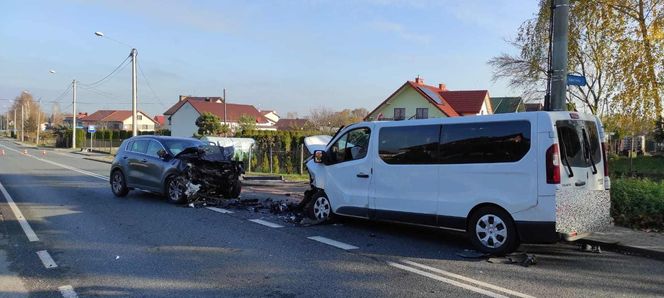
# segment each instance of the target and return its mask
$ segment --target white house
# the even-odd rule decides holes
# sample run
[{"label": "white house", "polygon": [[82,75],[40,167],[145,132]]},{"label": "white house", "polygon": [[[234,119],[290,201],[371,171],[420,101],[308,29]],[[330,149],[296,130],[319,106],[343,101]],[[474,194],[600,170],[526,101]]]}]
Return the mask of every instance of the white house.
[{"label": "white house", "polygon": [[265,111],[260,111],[261,115],[262,115],[269,121],[274,125],[280,120],[280,116],[273,110],[263,110]]},{"label": "white house", "polygon": [[239,121],[242,116],[248,116],[256,119],[256,129],[265,130],[277,130],[253,105],[236,104],[230,103],[224,104],[223,99],[215,97],[190,97],[180,96],[180,100],[165,112],[166,121],[165,126],[170,129],[172,136],[186,137],[190,137],[198,131],[198,127],[195,124],[196,119],[201,115],[206,112],[212,113],[220,118],[222,123],[226,122],[233,130],[239,127]]},{"label": "white house", "polygon": [[[122,130],[132,130],[132,110],[99,110],[89,115],[81,118],[80,121],[84,127],[86,126],[93,125],[97,127],[97,129]],[[156,122],[153,118],[141,111],[137,111],[137,127],[138,131],[154,131]]]}]

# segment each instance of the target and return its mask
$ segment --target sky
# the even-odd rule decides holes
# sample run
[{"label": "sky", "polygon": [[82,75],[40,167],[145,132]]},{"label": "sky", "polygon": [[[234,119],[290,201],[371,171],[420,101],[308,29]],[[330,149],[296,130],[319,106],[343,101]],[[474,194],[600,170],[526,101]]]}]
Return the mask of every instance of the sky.
[{"label": "sky", "polygon": [[[538,1],[518,0],[436,0],[342,0],[226,1],[122,0],[94,1],[72,0],[55,1],[5,0],[0,6],[0,112],[8,111],[11,100],[27,89],[49,112],[56,101],[63,111],[71,111],[72,92],[67,89],[74,79],[81,83],[77,91],[78,110],[91,113],[99,109],[131,109],[131,67],[126,65],[100,84],[92,85],[110,73],[127,58],[132,46],[138,50],[138,108],[151,115],[161,114],[177,101],[179,95],[204,96],[220,96],[226,87],[228,103],[251,104],[262,110],[276,110],[283,118],[289,111],[305,117],[312,109],[374,108],[405,82],[419,75],[429,85],[444,83],[451,90],[487,89],[491,96],[518,96],[522,91],[509,89],[504,82],[491,82],[492,69],[486,61],[499,54],[517,52],[506,41],[514,38],[520,23],[535,16]],[[105,37],[95,37],[95,31],[103,32]]]}]

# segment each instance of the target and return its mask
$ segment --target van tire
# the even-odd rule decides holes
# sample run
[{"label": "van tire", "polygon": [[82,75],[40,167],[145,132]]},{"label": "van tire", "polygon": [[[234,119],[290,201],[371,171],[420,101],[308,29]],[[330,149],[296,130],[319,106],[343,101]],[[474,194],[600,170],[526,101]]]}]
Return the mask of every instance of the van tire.
[{"label": "van tire", "polygon": [[330,221],[333,219],[332,207],[329,200],[327,196],[323,190],[317,190],[312,196],[310,201],[305,205],[304,209],[305,213],[309,218],[323,222]]},{"label": "van tire", "polygon": [[507,212],[502,209],[495,206],[487,206],[479,209],[472,214],[470,218],[467,231],[467,235],[474,246],[482,252],[497,256],[501,256],[513,252],[519,245],[517,232],[513,221]]}]

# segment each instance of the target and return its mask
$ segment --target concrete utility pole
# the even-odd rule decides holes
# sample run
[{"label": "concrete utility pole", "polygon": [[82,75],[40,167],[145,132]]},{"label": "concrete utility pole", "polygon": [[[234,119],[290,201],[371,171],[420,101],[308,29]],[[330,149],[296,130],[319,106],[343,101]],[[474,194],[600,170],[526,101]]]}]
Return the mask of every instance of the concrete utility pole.
[{"label": "concrete utility pole", "polygon": [[137,125],[137,83],[136,68],[137,50],[134,48],[132,48],[130,56],[131,56],[132,70],[132,132],[133,130],[132,136],[138,136]]},{"label": "concrete utility pole", "polygon": [[226,90],[224,87],[223,91],[223,95],[224,109],[224,123],[226,126],[227,122],[227,117],[226,100]]},{"label": "concrete utility pole", "polygon": [[72,121],[72,147],[70,148],[75,149],[76,147],[76,133],[77,121],[76,100],[76,96],[77,98],[76,91],[76,80],[73,80],[72,83],[73,92],[72,103],[72,110],[73,114]]},{"label": "concrete utility pole", "polygon": [[568,66],[568,36],[569,4],[569,0],[551,0],[553,4],[551,8],[553,16],[552,35],[552,44],[550,74],[550,88],[551,92],[549,106],[544,108],[547,110],[556,111],[566,111],[567,70]]},{"label": "concrete utility pole", "polygon": [[17,112],[15,108],[14,111],[14,120],[13,124],[14,138],[17,138],[18,137],[17,132],[17,125],[16,112]]},{"label": "concrete utility pole", "polygon": [[24,106],[25,105],[21,104],[21,142],[24,142],[24,125],[25,121],[24,110]]},{"label": "concrete utility pole", "polygon": [[[40,133],[41,125],[40,123],[41,119],[41,110],[39,109],[37,109],[37,122],[36,141],[36,145],[39,146]],[[41,107],[41,97],[38,102],[40,103],[40,109]]]}]

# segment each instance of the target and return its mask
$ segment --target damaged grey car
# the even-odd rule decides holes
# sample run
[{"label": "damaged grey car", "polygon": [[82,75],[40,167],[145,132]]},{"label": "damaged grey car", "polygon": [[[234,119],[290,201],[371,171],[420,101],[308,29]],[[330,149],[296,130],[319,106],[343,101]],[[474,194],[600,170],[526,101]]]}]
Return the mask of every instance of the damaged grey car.
[{"label": "damaged grey car", "polygon": [[196,139],[159,136],[137,136],[124,141],[120,147],[111,166],[110,181],[112,192],[119,197],[125,197],[131,189],[139,189],[165,195],[169,202],[177,204],[213,198],[237,198],[241,191],[240,177],[244,172],[242,162],[232,160],[233,148],[206,144]]}]

